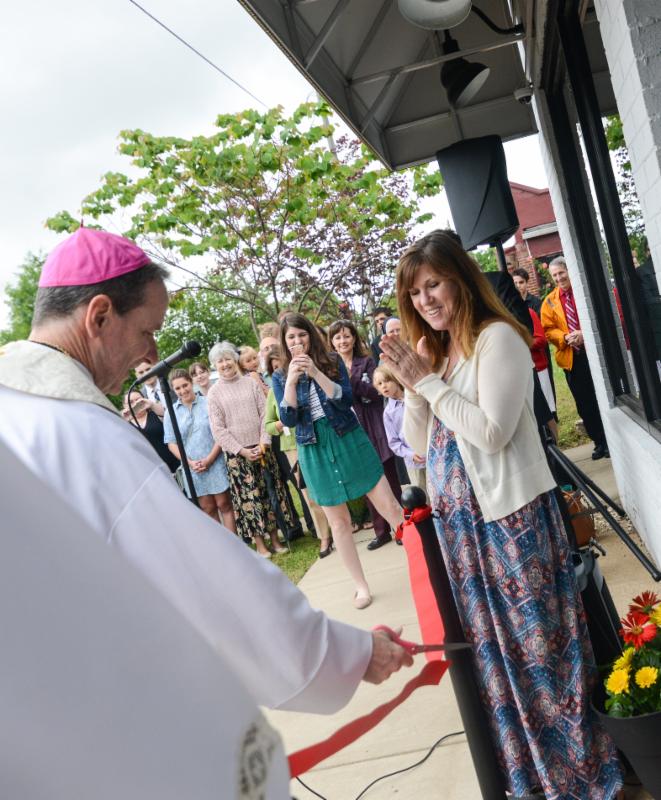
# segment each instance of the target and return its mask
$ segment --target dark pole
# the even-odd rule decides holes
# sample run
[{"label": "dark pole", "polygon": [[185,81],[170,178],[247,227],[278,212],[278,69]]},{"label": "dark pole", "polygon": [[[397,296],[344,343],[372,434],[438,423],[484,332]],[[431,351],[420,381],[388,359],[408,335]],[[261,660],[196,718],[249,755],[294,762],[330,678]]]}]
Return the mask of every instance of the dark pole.
[{"label": "dark pole", "polygon": [[180,455],[180,459],[186,479],[189,491],[190,498],[199,508],[199,501],[194,486],[181,434],[173,407],[170,391],[166,375],[159,375],[159,381],[161,390],[165,403],[173,428],[177,445]]},{"label": "dark pole", "polygon": [[497,258],[500,270],[504,272],[508,271],[506,259],[502,242],[502,240],[498,240],[492,244],[496,251]]},{"label": "dark pole", "polygon": [[[450,677],[462,720],[483,800],[505,800],[506,794],[504,777],[498,763],[491,739],[489,722],[480,698],[474,675],[473,656],[471,649],[454,651],[449,669]],[[444,626],[446,643],[466,641],[453,597],[449,580],[432,518],[428,516],[424,521],[414,523],[421,539],[430,581]],[[402,501],[406,509],[421,508],[426,505],[425,492],[417,488],[403,492]]]}]

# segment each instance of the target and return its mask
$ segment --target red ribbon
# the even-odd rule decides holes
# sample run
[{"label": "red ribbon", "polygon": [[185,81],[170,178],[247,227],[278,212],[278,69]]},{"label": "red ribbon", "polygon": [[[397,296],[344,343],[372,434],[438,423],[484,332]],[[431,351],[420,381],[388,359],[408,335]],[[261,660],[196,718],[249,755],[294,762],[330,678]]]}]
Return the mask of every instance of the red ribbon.
[{"label": "red ribbon", "polygon": [[289,756],[289,766],[291,778],[295,778],[311,769],[321,762],[355,741],[378,724],[417,689],[422,686],[438,684],[450,663],[446,661],[436,661],[426,664],[418,675],[406,684],[400,694],[390,701],[378,707],[368,714],[358,718],[342,727],[325,740],[303,749]]},{"label": "red ribbon", "polygon": [[[345,725],[325,740],[300,750],[288,757],[291,778],[295,778],[311,769],[321,762],[355,741],[378,724],[418,688],[427,685],[437,685],[450,664],[445,658],[442,651],[425,653],[428,662],[417,676],[407,683],[398,696],[367,714]],[[408,561],[410,582],[421,631],[423,643],[444,642],[444,629],[431,584],[420,537],[415,525],[432,515],[429,506],[406,512],[407,520],[403,525],[402,538]]]}]

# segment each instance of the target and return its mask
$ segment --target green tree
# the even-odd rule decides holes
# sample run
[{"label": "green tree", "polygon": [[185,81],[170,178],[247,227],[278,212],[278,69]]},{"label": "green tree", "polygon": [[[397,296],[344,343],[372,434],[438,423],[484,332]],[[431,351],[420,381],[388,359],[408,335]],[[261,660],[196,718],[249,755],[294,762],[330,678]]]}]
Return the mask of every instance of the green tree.
[{"label": "green tree", "polygon": [[14,282],[10,283],[5,290],[6,294],[5,303],[9,310],[9,327],[0,333],[0,343],[19,340],[27,338],[30,332],[39,277],[45,259],[43,255],[28,253]]},{"label": "green tree", "polygon": [[[155,259],[184,271],[190,290],[211,289],[216,275],[223,280],[219,293],[240,305],[249,316],[254,330],[259,316],[274,319],[283,307],[292,307],[320,318],[334,296],[369,305],[380,300],[379,293],[390,291],[396,256],[408,242],[413,227],[431,218],[419,212],[418,197],[436,195],[441,189],[440,173],[421,167],[396,175],[383,168],[366,147],[341,137],[332,151],[326,142],[334,130],[328,119],[331,108],[322,102],[301,105],[289,119],[279,107],[261,114],[253,110],[217,117],[215,134],[188,139],[155,136],[140,130],[122,131],[119,152],[129,157],[139,176],[133,178],[118,172],[105,174],[101,187],[84,198],[80,212],[87,219],[101,220],[126,208],[131,214],[124,234],[138,241]],[[74,231],[80,216],[63,211],[46,222],[55,231]]]},{"label": "green tree", "polygon": [[[162,328],[156,337],[160,354],[165,355],[178,349],[184,342],[192,339],[198,341],[202,347],[202,356],[205,360],[210,349],[217,342],[225,340],[237,345],[250,344],[254,346],[257,342],[249,319],[237,301],[226,299],[221,292],[207,289],[188,290],[184,289],[171,294],[169,308]],[[266,320],[257,317],[258,323]]]},{"label": "green tree", "polygon": [[644,222],[632,173],[632,169],[621,120],[618,114],[606,118],[605,133],[608,147],[613,153],[615,163],[618,192],[631,247],[636,252],[641,263],[645,258],[646,241]]},{"label": "green tree", "polygon": [[475,261],[476,260],[483,272],[489,272],[498,271],[499,269],[495,248],[491,247],[483,250],[474,250],[471,254]]}]

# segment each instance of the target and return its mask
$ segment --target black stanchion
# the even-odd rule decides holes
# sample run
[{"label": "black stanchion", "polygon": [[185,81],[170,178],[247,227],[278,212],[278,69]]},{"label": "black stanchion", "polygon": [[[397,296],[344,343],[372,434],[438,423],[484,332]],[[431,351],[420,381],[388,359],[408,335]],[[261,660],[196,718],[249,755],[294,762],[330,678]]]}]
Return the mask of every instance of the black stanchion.
[{"label": "black stanchion", "polygon": [[[449,673],[458,705],[483,800],[506,800],[505,781],[494,750],[489,730],[489,724],[475,681],[471,650],[459,650],[453,653]],[[432,518],[428,518],[414,524],[421,539],[430,581],[444,626],[446,643],[466,642],[454,600],[449,580]],[[427,499],[424,491],[416,486],[403,491],[402,502],[406,509],[424,508],[427,504]]]},{"label": "black stanchion", "polygon": [[178,423],[173,408],[170,389],[167,379],[167,375],[159,375],[159,382],[161,391],[173,428],[177,445],[181,459],[181,463],[186,479],[189,491],[189,499],[199,507],[199,501],[194,486],[192,477]]}]

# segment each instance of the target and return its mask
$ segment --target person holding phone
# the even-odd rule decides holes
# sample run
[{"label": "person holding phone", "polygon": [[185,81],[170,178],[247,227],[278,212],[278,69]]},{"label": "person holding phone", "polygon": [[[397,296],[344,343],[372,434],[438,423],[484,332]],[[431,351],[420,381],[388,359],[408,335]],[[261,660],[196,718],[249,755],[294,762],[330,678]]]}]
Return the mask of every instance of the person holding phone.
[{"label": "person holding phone", "polygon": [[381,460],[352,409],[353,396],[350,379],[342,358],[328,351],[315,325],[301,314],[289,313],[281,321],[281,351],[283,358],[282,368],[273,373],[273,388],[283,425],[295,427],[300,466],[310,495],[322,508],[329,522],[335,546],[355,585],[354,606],[362,610],[371,604],[372,598],[354,542],[350,514],[347,501],[367,495],[380,513],[395,530],[402,521],[402,509],[395,498],[385,477]]}]

